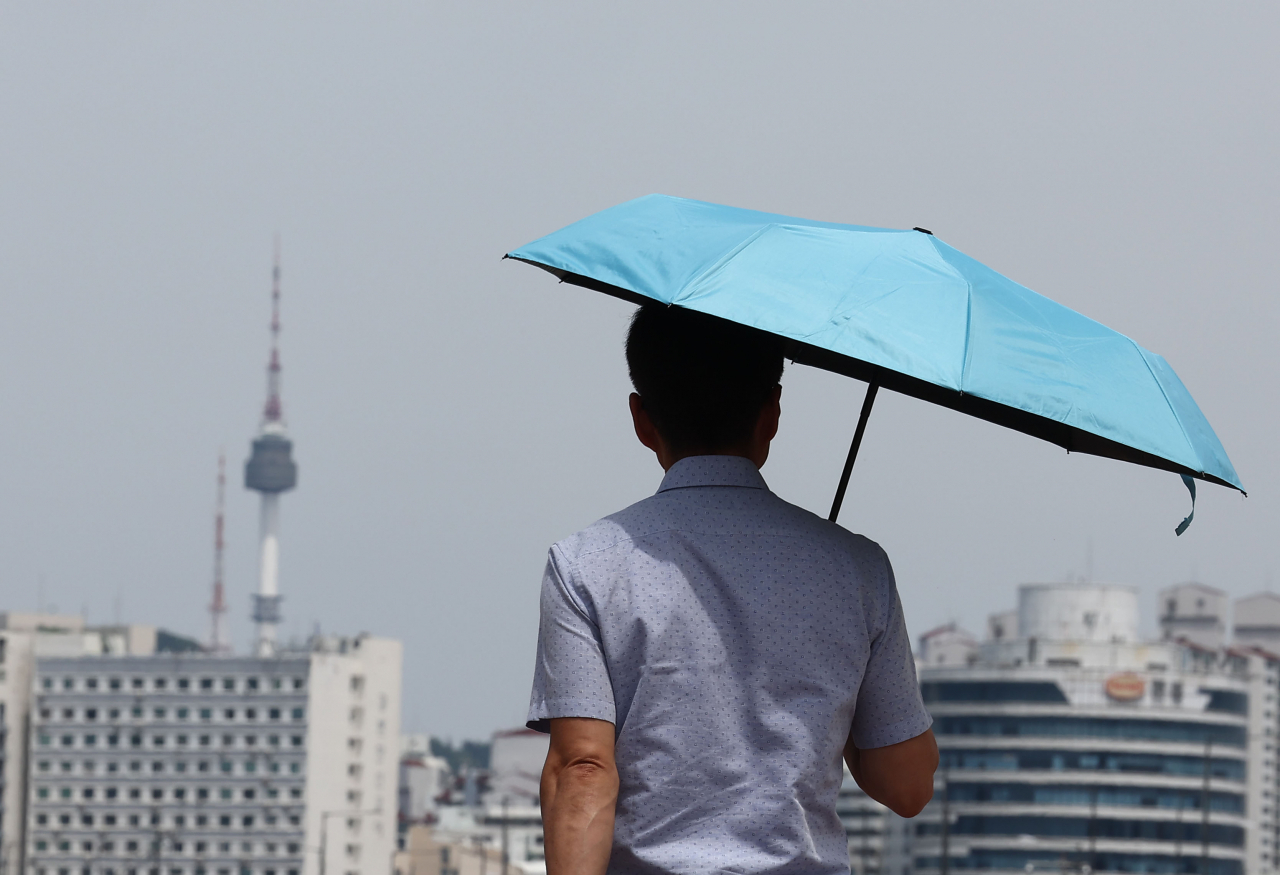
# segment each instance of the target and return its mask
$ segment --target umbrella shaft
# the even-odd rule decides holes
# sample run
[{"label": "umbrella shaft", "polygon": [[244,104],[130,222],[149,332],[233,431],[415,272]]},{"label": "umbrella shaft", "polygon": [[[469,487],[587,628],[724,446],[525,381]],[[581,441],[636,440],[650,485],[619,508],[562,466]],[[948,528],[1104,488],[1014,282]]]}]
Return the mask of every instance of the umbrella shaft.
[{"label": "umbrella shaft", "polygon": [[828,519],[834,523],[837,519],[845,494],[851,474],[863,437],[868,419],[878,390],[878,384],[872,381],[868,386],[857,425],[834,499]]}]

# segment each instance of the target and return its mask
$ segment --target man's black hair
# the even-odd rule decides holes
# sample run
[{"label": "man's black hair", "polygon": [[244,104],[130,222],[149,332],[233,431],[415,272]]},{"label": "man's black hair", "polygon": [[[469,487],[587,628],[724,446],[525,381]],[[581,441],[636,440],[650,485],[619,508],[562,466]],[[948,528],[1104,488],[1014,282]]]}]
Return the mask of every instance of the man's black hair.
[{"label": "man's black hair", "polygon": [[650,418],[666,442],[677,452],[706,452],[735,448],[750,439],[758,417],[783,372],[783,341],[776,336],[720,318],[676,306],[644,304],[634,313],[626,343],[626,354],[631,380]]}]

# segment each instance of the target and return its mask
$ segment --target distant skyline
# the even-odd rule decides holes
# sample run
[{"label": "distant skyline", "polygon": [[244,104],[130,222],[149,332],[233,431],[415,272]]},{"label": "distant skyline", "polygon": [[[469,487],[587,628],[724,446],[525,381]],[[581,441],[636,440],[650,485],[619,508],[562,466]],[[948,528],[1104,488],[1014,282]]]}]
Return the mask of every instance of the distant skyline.
[{"label": "distant skyline", "polygon": [[[264,403],[273,235],[282,236],[283,405],[301,478],[281,507],[282,636],[364,631],[405,640],[405,730],[468,739],[523,722],[532,670],[540,576],[549,544],[653,491],[662,471],[631,435],[622,344],[630,306],[500,259],[503,253],[605,207],[652,191],[832,221],[922,228],[1027,286],[1129,335],[1170,362],[1216,429],[1251,497],[1203,485],[1190,531],[1173,536],[1190,503],[1177,476],[1080,455],[889,392],[879,395],[840,520],[888,549],[913,634],[953,620],[977,633],[1023,582],[1083,577],[1138,586],[1146,609],[1158,588],[1194,578],[1238,596],[1271,587],[1277,568],[1280,303],[1271,255],[1279,223],[1280,10],[1272,4],[928,5],[598,4],[339,7],[233,1],[211,5],[7,4],[0,12],[0,512],[0,609],[34,609],[39,600],[102,623],[120,617],[207,637],[217,453],[227,451],[227,623],[238,652],[248,649],[257,572],[257,496],[242,488],[242,467]],[[784,374],[782,429],[763,476],[782,497],[825,515],[863,397],[861,383],[795,365]]]}]

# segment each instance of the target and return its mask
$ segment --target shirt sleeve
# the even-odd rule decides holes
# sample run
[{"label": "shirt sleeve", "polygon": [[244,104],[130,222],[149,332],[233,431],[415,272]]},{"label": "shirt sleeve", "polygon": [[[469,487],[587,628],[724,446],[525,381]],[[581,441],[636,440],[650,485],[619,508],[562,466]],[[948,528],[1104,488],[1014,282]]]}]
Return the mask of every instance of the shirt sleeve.
[{"label": "shirt sleeve", "polygon": [[537,731],[550,732],[549,719],[565,717],[586,717],[617,723],[612,686],[606,664],[598,625],[590,609],[565,581],[573,579],[565,557],[553,546],[549,555],[541,590],[539,635],[532,692],[526,726]]},{"label": "shirt sleeve", "polygon": [[931,726],[932,720],[922,701],[904,616],[890,564],[886,555],[884,565],[887,581],[882,593],[883,617],[879,635],[872,641],[869,658],[856,701],[852,732],[855,745],[861,749],[871,749],[895,744],[918,736]]}]

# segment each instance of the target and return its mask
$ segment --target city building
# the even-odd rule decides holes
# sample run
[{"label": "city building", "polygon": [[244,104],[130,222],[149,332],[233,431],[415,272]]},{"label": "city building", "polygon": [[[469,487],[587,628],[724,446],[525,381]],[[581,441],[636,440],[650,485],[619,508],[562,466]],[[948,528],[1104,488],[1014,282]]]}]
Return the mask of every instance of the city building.
[{"label": "city building", "polygon": [[1227,639],[1227,621],[1228,597],[1223,591],[1197,583],[1187,583],[1161,590],[1158,596],[1158,612],[1162,641],[1182,640],[1191,642],[1203,648],[1216,649],[1223,646]]},{"label": "city building", "polygon": [[27,808],[26,781],[30,737],[29,728],[37,659],[51,657],[81,657],[87,655],[151,655],[159,644],[186,640],[150,626],[136,625],[88,626],[81,616],[42,613],[0,612],[0,873],[23,872],[24,837]]},{"label": "city building", "polygon": [[1234,619],[1233,640],[1237,645],[1258,647],[1273,653],[1280,653],[1280,595],[1269,592],[1264,592],[1236,600],[1234,607]]},{"label": "city building", "polygon": [[[1188,640],[1139,641],[1137,592],[1129,588],[1109,586],[1025,585],[1019,591],[1016,628],[980,643],[968,665],[919,663],[921,690],[933,717],[942,757],[934,799],[913,824],[913,872],[924,873],[947,870],[1196,873],[1203,875],[1254,875],[1271,869],[1263,864],[1257,814],[1261,798],[1274,805],[1275,773],[1260,766],[1275,759],[1272,730],[1252,721],[1263,712],[1250,706],[1251,690],[1273,689],[1263,657],[1200,646]],[[1197,618],[1211,610],[1207,597],[1204,606],[1187,608],[1182,601],[1161,613],[1176,621],[1192,616],[1191,628],[1213,627]]]},{"label": "city building", "polygon": [[188,652],[130,656],[42,656],[35,661],[27,782],[26,874],[49,875],[386,875],[394,852],[401,661],[399,642],[361,636],[353,638],[315,638],[306,649],[284,650],[269,658],[217,656]]},{"label": "city building", "polygon": [[432,755],[429,735],[403,735],[401,739],[399,771],[399,829],[402,834],[412,825],[433,823],[436,819],[436,812],[450,788],[453,777],[452,770],[445,759]]}]

